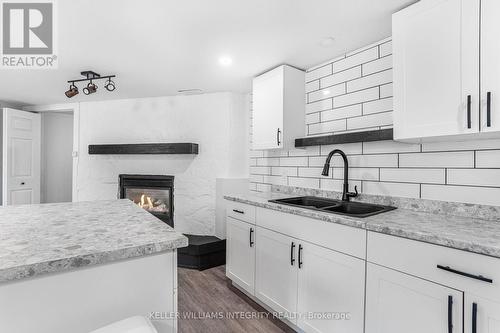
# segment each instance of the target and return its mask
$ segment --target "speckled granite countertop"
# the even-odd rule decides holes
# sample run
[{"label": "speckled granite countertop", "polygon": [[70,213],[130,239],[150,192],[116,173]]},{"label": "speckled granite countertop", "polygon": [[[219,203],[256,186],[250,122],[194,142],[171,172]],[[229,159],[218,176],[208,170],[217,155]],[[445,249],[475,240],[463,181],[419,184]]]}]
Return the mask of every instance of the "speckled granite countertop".
[{"label": "speckled granite countertop", "polygon": [[328,222],[341,224],[367,230],[453,248],[500,258],[500,223],[486,220],[455,216],[413,211],[405,209],[398,209],[377,215],[364,218],[358,218],[268,202],[268,200],[294,196],[290,195],[264,193],[266,194],[233,195],[225,196],[225,199],[302,216],[318,219]]},{"label": "speckled granite countertop", "polygon": [[138,257],[187,246],[188,242],[187,238],[125,198],[120,200],[14,206],[0,208],[0,283],[44,274],[64,271],[80,267],[106,263],[122,259]]}]

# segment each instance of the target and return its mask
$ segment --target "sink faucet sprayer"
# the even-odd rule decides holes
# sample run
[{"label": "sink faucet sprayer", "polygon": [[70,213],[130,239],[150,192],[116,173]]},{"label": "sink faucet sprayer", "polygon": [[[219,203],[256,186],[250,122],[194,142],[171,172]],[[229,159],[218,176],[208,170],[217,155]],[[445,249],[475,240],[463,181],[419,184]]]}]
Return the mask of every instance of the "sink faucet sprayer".
[{"label": "sink faucet sprayer", "polygon": [[323,176],[329,176],[330,162],[333,155],[338,154],[343,158],[344,164],[344,178],[342,198],[343,201],[349,201],[351,197],[355,197],[358,196],[357,186],[354,187],[355,192],[349,192],[348,177],[348,162],[346,154],[342,150],[334,149],[329,153],[324,166],[322,173]]}]

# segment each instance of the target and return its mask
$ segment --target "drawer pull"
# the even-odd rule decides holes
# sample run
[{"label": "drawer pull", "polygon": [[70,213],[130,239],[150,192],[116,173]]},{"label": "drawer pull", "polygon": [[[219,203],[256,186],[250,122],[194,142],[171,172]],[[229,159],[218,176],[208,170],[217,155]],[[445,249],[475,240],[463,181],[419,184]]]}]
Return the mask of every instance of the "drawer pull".
[{"label": "drawer pull", "polygon": [[477,333],[477,303],[473,303],[472,306],[472,333]]},{"label": "drawer pull", "polygon": [[291,266],[293,266],[295,261],[294,254],[295,244],[293,241],[291,244],[291,252],[290,256],[291,260]]},{"label": "drawer pull", "polygon": [[239,210],[235,209],[233,209],[233,212],[240,214],[244,214],[244,211]]},{"label": "drawer pull", "polygon": [[453,331],[453,296],[448,296],[448,333],[452,333]]},{"label": "drawer pull", "polygon": [[302,268],[303,263],[302,260],[302,252],[303,248],[301,244],[299,244],[298,253],[298,268]]},{"label": "drawer pull", "polygon": [[468,95],[467,98],[467,128],[470,129],[471,127],[471,103],[472,105],[471,95]]},{"label": "drawer pull", "polygon": [[487,127],[491,127],[491,92],[487,92]]},{"label": "drawer pull", "polygon": [[475,275],[463,272],[453,269],[448,266],[437,265],[437,268],[445,271],[459,275],[470,278],[478,280],[489,283],[493,283],[493,280],[485,277],[481,275]]},{"label": "drawer pull", "polygon": [[253,238],[254,229],[252,228],[250,228],[249,237],[249,243],[250,247],[253,247],[254,243]]}]

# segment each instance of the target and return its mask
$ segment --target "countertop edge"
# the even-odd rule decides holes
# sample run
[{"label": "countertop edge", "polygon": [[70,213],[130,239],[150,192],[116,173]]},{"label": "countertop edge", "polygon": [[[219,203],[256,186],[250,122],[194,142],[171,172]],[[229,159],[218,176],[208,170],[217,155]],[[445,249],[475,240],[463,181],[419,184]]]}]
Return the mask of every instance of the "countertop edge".
[{"label": "countertop edge", "polygon": [[20,281],[26,279],[50,274],[67,272],[81,268],[106,264],[128,259],[132,259],[164,252],[188,246],[188,238],[179,233],[176,238],[163,241],[106,251],[92,253],[42,262],[33,264],[29,264],[0,270],[0,283]]},{"label": "countertop edge", "polygon": [[[318,212],[313,210],[309,210],[282,205],[270,202],[260,202],[258,201],[231,195],[225,195],[224,199],[232,201],[278,211],[306,217],[324,221],[328,223],[334,223],[392,236],[430,244],[482,255],[484,255],[500,259],[500,249],[472,242],[468,242],[439,236],[413,232],[403,230],[400,228],[390,228],[386,226],[381,226],[374,223],[369,223],[351,218],[347,218],[340,215],[336,216],[332,214]],[[265,200],[263,197],[261,200]]]}]

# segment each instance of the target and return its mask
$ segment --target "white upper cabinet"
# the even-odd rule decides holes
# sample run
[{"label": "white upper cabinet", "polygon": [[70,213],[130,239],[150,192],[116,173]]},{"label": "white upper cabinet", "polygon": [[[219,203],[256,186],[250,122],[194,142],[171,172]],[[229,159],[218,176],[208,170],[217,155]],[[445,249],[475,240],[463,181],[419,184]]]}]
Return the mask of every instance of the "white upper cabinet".
[{"label": "white upper cabinet", "polygon": [[482,0],[481,3],[481,112],[481,131],[488,132],[496,132],[500,131],[500,40],[499,36],[500,28],[500,1],[496,0]]},{"label": "white upper cabinet", "polygon": [[303,71],[287,65],[283,65],[261,75],[253,79],[253,116],[252,141],[253,149],[276,149],[285,147],[289,148],[294,147],[294,139],[304,136],[305,130],[305,75]]},{"label": "white upper cabinet", "polygon": [[[394,136],[396,140],[418,141],[423,138],[434,139],[441,137],[478,133],[480,129],[479,55],[480,51],[480,0],[423,0],[398,12],[393,15],[394,100]],[[498,41],[493,40],[498,29],[487,32],[498,51]],[[498,67],[498,57],[491,56],[491,60]],[[493,4],[496,0],[485,1]],[[498,3],[491,6],[498,7]],[[494,20],[493,13],[490,20]]]}]

